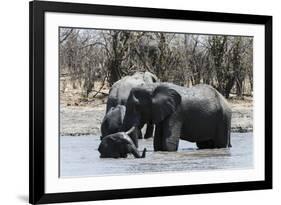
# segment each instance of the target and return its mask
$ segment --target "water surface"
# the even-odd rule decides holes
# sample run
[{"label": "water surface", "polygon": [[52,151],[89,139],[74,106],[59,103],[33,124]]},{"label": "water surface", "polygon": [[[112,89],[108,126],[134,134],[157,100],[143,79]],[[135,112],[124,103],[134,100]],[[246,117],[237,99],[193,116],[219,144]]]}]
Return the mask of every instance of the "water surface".
[{"label": "water surface", "polygon": [[139,140],[139,149],[141,152],[145,146],[147,149],[146,158],[142,159],[136,159],[131,155],[124,159],[109,159],[99,158],[98,147],[100,143],[99,137],[91,135],[83,136],[61,136],[60,143],[60,177],[70,177],[108,175],[115,175],[158,172],[179,171],[215,170],[216,169],[247,169],[253,167],[253,133],[232,133],[231,140],[232,148],[222,149],[214,149],[198,150],[195,143],[190,143],[186,141],[180,141],[178,152],[153,152],[153,139]]}]

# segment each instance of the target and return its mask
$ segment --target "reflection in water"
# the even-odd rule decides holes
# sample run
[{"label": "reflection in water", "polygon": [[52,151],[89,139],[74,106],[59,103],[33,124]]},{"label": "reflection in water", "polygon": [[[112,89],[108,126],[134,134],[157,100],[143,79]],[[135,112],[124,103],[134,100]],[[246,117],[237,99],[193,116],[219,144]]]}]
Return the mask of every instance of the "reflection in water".
[{"label": "reflection in water", "polygon": [[153,152],[153,139],[139,140],[139,149],[141,152],[145,146],[147,149],[146,158],[142,159],[135,159],[131,154],[125,159],[100,159],[97,149],[100,142],[99,137],[91,136],[62,136],[60,143],[60,169],[61,171],[60,176],[85,176],[112,175],[156,172],[179,171],[191,171],[202,170],[225,169],[245,169],[253,167],[253,137],[252,133],[232,133],[231,144],[232,142],[232,148],[226,149],[214,149],[198,150],[195,143],[190,143],[186,141],[180,141],[179,150],[176,152]]}]

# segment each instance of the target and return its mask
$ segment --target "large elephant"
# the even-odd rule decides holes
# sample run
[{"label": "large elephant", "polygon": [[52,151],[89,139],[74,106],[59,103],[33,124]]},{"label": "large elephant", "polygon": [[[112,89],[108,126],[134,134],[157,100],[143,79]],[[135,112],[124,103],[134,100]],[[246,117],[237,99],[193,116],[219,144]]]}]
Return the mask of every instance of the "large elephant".
[{"label": "large elephant", "polygon": [[126,112],[123,123],[123,130],[144,123],[143,121],[150,121],[156,124],[156,128],[153,143],[155,151],[175,151],[178,149],[179,139],[196,142],[198,149],[209,148],[222,148],[231,147],[230,140],[231,116],[231,110],[226,100],[217,90],[210,86],[202,84],[189,88],[179,86],[169,83],[158,83],[156,84],[151,84],[137,88],[132,89],[129,96],[126,108]]},{"label": "large elephant", "polygon": [[[112,107],[116,107],[118,105],[126,105],[131,89],[147,84],[154,83],[158,81],[158,79],[155,75],[151,73],[146,71],[147,72],[137,72],[131,76],[126,76],[121,79],[113,84],[110,90],[107,103],[106,110],[106,114]],[[154,125],[149,122],[147,122],[147,126],[146,133],[144,137],[145,138],[147,138],[152,137]],[[136,136],[138,137],[136,138],[142,138],[142,135],[140,131],[130,134]],[[143,125],[139,125],[139,130],[143,127],[144,123]]]},{"label": "large elephant", "polygon": [[135,127],[132,127],[129,131],[125,132],[120,132],[109,135],[104,137],[101,142],[98,149],[101,158],[126,158],[129,153],[133,154],[135,158],[144,158],[146,153],[146,147],[143,151],[142,155],[140,155],[134,143],[128,135],[132,132],[134,131]]}]

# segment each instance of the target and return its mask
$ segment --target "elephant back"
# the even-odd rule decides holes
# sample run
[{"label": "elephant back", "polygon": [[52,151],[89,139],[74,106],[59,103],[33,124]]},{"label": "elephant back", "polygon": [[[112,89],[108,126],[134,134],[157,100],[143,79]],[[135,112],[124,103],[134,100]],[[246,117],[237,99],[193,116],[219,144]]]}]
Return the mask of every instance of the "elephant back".
[{"label": "elephant back", "polygon": [[111,88],[109,94],[108,98],[106,111],[108,112],[108,111],[111,107],[115,107],[117,105],[126,105],[131,89],[134,88],[142,86],[146,84],[152,83],[157,81],[158,79],[155,75],[149,72],[136,72],[134,75],[130,76],[126,76],[114,83]]}]

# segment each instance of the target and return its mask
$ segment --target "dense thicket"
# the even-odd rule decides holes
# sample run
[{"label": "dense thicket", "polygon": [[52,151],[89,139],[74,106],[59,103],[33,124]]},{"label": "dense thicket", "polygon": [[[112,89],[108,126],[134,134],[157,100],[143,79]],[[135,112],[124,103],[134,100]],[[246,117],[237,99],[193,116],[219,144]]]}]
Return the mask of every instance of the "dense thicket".
[{"label": "dense thicket", "polygon": [[137,71],[149,71],[157,75],[161,81],[167,81],[184,86],[189,86],[201,83],[206,83],[211,85],[218,89],[222,94],[228,98],[230,93],[234,93],[239,96],[252,94],[253,82],[253,37],[210,35],[184,34],[153,32],[137,32],[113,30],[105,30],[83,29],[61,28],[59,33],[60,59],[60,79],[67,79],[72,84],[73,88],[80,87],[82,95],[87,96],[92,92],[95,87],[95,83],[99,82],[101,88],[95,91],[98,93],[105,84],[111,85],[124,76],[129,75]]}]

